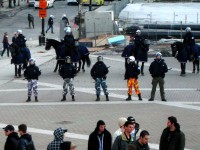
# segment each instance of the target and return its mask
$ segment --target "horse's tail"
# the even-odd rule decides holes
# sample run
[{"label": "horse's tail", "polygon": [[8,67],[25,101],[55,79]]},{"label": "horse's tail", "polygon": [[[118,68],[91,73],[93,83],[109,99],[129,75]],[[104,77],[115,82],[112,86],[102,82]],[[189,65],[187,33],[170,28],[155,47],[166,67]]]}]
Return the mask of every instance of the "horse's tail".
[{"label": "horse's tail", "polygon": [[87,67],[90,67],[91,63],[91,61],[89,57],[89,54],[87,54],[86,56],[85,54],[85,58],[87,65]]}]

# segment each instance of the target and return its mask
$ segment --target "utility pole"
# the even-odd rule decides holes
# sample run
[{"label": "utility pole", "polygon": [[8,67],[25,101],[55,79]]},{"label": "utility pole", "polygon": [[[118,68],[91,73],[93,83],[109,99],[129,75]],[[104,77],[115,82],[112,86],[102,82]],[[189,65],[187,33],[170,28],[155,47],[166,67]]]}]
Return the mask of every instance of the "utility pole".
[{"label": "utility pole", "polygon": [[92,11],[92,0],[90,0],[89,5],[89,11]]}]

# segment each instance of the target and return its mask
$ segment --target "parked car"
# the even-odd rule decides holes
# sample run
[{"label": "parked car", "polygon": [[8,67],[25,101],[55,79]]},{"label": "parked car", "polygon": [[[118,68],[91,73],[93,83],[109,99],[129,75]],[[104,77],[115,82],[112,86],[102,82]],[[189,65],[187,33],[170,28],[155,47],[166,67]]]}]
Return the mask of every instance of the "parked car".
[{"label": "parked car", "polygon": [[78,5],[78,3],[79,5],[78,0],[67,0],[67,5]]},{"label": "parked car", "polygon": [[35,1],[36,0],[29,0],[28,6],[30,7],[34,7]]},{"label": "parked car", "polygon": [[[47,8],[53,7],[54,3],[54,0],[47,0]],[[39,0],[35,0],[34,8],[35,6],[35,8],[39,8]]]}]

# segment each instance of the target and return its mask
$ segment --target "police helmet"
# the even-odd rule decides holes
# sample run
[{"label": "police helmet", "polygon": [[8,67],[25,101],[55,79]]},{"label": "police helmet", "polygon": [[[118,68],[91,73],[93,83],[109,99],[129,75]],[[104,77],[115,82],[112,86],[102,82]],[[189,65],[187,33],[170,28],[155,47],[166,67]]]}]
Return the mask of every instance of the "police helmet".
[{"label": "police helmet", "polygon": [[67,63],[71,63],[71,59],[70,56],[66,56],[65,59],[66,64]]},{"label": "police helmet", "polygon": [[134,56],[131,56],[128,58],[128,62],[134,62],[135,61],[135,57]]},{"label": "police helmet", "polygon": [[62,18],[66,17],[66,14],[63,14]]},{"label": "police helmet", "polygon": [[70,26],[68,26],[64,28],[66,35],[71,35],[72,34],[72,30]]},{"label": "police helmet", "polygon": [[191,32],[191,28],[189,27],[188,27],[185,29],[186,33]]},{"label": "police helmet", "polygon": [[18,29],[17,32],[17,34],[22,34],[22,30],[20,29]]},{"label": "police helmet", "polygon": [[141,33],[140,29],[139,31],[138,29],[136,32],[137,35],[140,35]]},{"label": "police helmet", "polygon": [[52,15],[49,16],[52,18],[54,18],[54,16]]},{"label": "police helmet", "polygon": [[159,52],[158,51],[155,55],[156,57],[160,56],[161,58],[162,54]]},{"label": "police helmet", "polygon": [[30,58],[29,61],[29,62],[30,65],[34,65],[35,63],[35,59],[34,58]]},{"label": "police helmet", "polygon": [[103,61],[103,57],[102,56],[98,56],[97,59],[98,62]]}]

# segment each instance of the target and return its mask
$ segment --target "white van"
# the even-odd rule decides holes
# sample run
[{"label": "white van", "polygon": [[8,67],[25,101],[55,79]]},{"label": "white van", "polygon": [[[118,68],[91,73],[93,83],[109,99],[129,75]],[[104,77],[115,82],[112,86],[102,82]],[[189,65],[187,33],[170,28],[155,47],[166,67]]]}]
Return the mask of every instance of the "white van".
[{"label": "white van", "polygon": [[73,5],[78,5],[78,1],[76,0],[67,0],[67,5],[72,5],[75,4]]},{"label": "white van", "polygon": [[35,1],[36,0],[29,0],[28,5],[30,7],[34,7]]},{"label": "white van", "polygon": [[[47,8],[53,7],[54,1],[55,0],[47,0]],[[35,6],[35,8],[39,8],[39,0],[35,0],[34,8]]]}]

